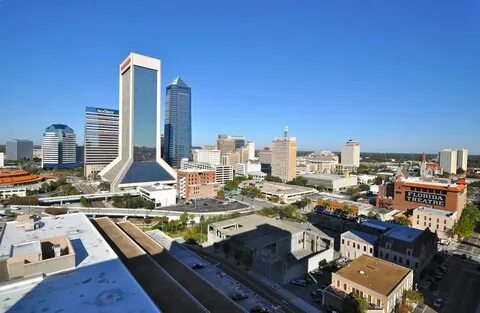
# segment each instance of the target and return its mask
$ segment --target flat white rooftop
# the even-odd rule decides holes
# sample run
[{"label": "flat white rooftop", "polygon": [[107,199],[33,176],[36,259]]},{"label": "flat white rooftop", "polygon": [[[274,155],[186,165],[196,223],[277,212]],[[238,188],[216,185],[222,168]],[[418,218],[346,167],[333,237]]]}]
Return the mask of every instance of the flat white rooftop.
[{"label": "flat white rooftop", "polygon": [[0,312],[119,312],[159,312],[157,308],[119,259],[115,253],[90,222],[84,214],[76,213],[54,217],[41,218],[45,225],[38,230],[27,231],[15,221],[6,223],[0,241],[0,257],[9,257],[11,246],[18,243],[35,241],[60,236],[67,236],[75,251],[76,269],[46,276],[39,275],[4,282],[0,284]]}]

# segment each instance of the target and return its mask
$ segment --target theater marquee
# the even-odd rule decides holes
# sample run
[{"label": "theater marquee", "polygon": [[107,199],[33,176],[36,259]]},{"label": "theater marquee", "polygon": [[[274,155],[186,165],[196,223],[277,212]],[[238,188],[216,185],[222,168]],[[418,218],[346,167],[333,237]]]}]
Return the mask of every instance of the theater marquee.
[{"label": "theater marquee", "polygon": [[406,191],[405,196],[405,200],[411,202],[421,203],[426,204],[440,206],[445,206],[446,201],[446,197],[445,195],[433,194],[425,193],[410,191]]}]

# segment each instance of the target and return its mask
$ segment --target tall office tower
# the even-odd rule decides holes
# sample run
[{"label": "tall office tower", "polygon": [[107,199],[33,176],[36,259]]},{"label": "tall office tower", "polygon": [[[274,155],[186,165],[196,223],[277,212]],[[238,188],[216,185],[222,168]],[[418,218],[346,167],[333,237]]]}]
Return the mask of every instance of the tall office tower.
[{"label": "tall office tower", "polygon": [[255,158],[255,143],[252,141],[248,141],[247,143],[247,147],[249,152],[248,159],[250,160],[254,160]]},{"label": "tall office tower", "polygon": [[343,166],[354,167],[359,167],[360,163],[360,144],[356,141],[349,139],[345,145],[342,149],[341,154],[341,165]]},{"label": "tall office tower", "polygon": [[165,154],[164,158],[170,165],[178,168],[182,158],[190,158],[192,146],[191,111],[191,89],[179,76],[167,86],[166,91],[165,141],[165,146],[164,148]]},{"label": "tall office tower", "polygon": [[245,137],[243,136],[230,136],[235,142],[235,149],[239,149],[245,147],[247,143],[247,141]]},{"label": "tall office tower", "polygon": [[456,174],[457,168],[457,152],[456,150],[448,149],[444,149],[439,152],[439,162],[444,172],[452,174]]},{"label": "tall office tower", "polygon": [[464,170],[465,171],[467,170],[468,156],[468,149],[463,148],[457,150],[457,169],[460,168]]},{"label": "tall office tower", "polygon": [[272,149],[269,147],[265,147],[264,149],[259,152],[259,161],[261,165],[261,171],[267,174],[267,175],[271,175],[272,155]]},{"label": "tall office tower", "polygon": [[7,142],[6,149],[6,160],[18,161],[25,160],[33,160],[33,141],[27,140],[15,139]]},{"label": "tall office tower", "polygon": [[220,150],[212,150],[198,149],[194,149],[193,152],[193,160],[194,162],[207,163],[213,165],[220,165],[221,163],[221,155]]},{"label": "tall office tower", "polygon": [[69,126],[61,124],[52,124],[51,126],[47,127],[43,135],[42,144],[42,168],[72,168],[76,166],[76,136],[73,130]]},{"label": "tall office tower", "polygon": [[96,175],[115,159],[118,155],[119,129],[119,111],[117,110],[93,107],[86,107],[85,118],[84,151],[84,174],[87,179],[94,179]]},{"label": "tall office tower", "polygon": [[218,150],[220,150],[222,154],[234,152],[236,144],[234,139],[232,137],[225,135],[219,135],[217,140],[217,144]]},{"label": "tall office tower", "polygon": [[249,159],[249,152],[250,152],[248,147],[245,147],[237,149],[237,151],[239,154],[239,163],[246,163]]},{"label": "tall office tower", "polygon": [[0,152],[0,168],[3,167],[4,167],[4,160],[5,154],[2,152]]},{"label": "tall office tower", "polygon": [[131,53],[119,67],[120,100],[119,137],[119,152],[117,158],[99,173],[102,179],[109,181],[113,192],[123,188],[131,188],[143,185],[149,185],[157,183],[174,184],[176,180],[176,173],[161,157],[161,143],[160,120],[161,105],[160,80],[161,67],[160,60],[137,54]]},{"label": "tall office tower", "polygon": [[288,137],[288,127],[285,127],[284,133],[284,137],[280,138],[275,138],[272,143],[272,171],[271,175],[279,177],[284,181],[289,181],[296,177],[296,157],[297,147],[296,138],[292,137]]}]

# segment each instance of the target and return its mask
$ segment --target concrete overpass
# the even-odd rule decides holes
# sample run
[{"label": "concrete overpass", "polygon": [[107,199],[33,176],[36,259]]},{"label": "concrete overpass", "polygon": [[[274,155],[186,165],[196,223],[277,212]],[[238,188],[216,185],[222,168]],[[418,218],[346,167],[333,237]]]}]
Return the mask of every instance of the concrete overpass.
[{"label": "concrete overpass", "polygon": [[[178,220],[183,213],[186,213],[194,217],[195,222],[199,223],[201,217],[207,218],[215,216],[229,214],[237,212],[242,213],[250,212],[253,210],[248,207],[232,210],[219,210],[208,212],[198,212],[186,210],[157,210],[159,209],[150,210],[142,208],[133,209],[121,208],[108,208],[86,207],[74,207],[70,206],[65,208],[71,213],[80,212],[90,217],[136,217],[143,218],[148,217],[152,218],[165,216],[172,220]],[[18,205],[16,210],[11,210],[16,213],[35,214],[39,215],[43,213],[45,209],[50,206],[36,206]],[[0,211],[0,215],[5,213]]]},{"label": "concrete overpass", "polygon": [[122,196],[125,194],[129,194],[133,196],[139,195],[138,191],[131,190],[133,191],[108,192],[104,193],[86,194],[67,196],[49,197],[39,198],[40,203],[48,204],[52,204],[57,203],[61,204],[69,202],[79,202],[82,196],[88,200],[107,200],[115,196]]}]

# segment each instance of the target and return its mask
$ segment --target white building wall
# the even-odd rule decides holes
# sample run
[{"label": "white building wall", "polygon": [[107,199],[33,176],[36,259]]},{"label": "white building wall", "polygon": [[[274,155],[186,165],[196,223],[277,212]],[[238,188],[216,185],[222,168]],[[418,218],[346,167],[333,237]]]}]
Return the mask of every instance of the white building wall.
[{"label": "white building wall", "polygon": [[453,174],[456,174],[457,166],[457,152],[456,150],[448,149],[444,149],[439,152],[439,162],[444,171],[445,172]]},{"label": "white building wall", "polygon": [[2,151],[0,154],[0,167],[4,167],[4,154]]},{"label": "white building wall", "polygon": [[468,156],[468,149],[463,148],[457,150],[457,169],[460,168],[461,168],[465,171],[467,170]]},{"label": "white building wall", "polygon": [[193,152],[193,161],[196,162],[207,163],[213,165],[220,165],[221,163],[221,154],[220,150],[212,150],[198,149],[194,149]]},{"label": "white building wall", "polygon": [[43,168],[43,164],[58,164],[59,162],[59,154],[58,147],[59,149],[58,142],[59,140],[56,132],[46,132],[43,137],[42,140],[42,166]]},{"label": "white building wall", "polygon": [[248,159],[250,160],[254,160],[255,158],[255,143],[252,141],[248,141],[247,145],[248,151]]},{"label": "white building wall", "polygon": [[360,163],[360,146],[358,142],[351,140],[349,140],[342,149],[341,154],[341,165],[346,166],[348,166],[359,167]]}]

